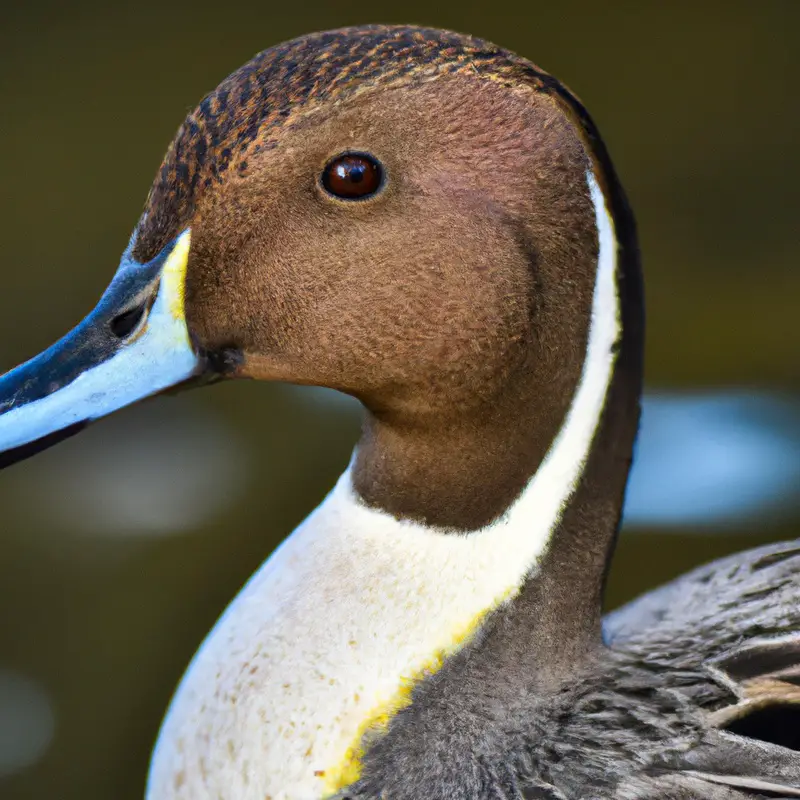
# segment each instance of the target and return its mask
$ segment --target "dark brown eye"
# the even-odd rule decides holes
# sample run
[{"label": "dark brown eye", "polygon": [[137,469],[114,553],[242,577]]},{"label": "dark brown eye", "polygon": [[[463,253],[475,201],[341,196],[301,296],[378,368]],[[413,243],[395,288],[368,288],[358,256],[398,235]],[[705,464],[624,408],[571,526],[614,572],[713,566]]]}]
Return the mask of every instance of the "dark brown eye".
[{"label": "dark brown eye", "polygon": [[359,200],[367,198],[373,195],[380,189],[383,182],[383,171],[379,162],[371,156],[363,153],[348,153],[334,158],[326,166],[323,172],[321,181],[324,189],[330,194],[341,199],[352,200]]}]

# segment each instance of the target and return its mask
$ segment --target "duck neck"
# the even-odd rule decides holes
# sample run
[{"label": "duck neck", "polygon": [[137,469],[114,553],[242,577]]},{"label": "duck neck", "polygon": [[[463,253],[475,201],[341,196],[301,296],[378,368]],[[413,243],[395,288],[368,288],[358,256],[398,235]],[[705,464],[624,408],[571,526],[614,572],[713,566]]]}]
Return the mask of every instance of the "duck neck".
[{"label": "duck neck", "polygon": [[[551,440],[542,430],[540,417],[536,425],[527,419],[519,420],[519,411],[498,405],[478,415],[444,415],[422,421],[399,419],[367,411],[361,440],[357,448],[353,471],[354,486],[363,500],[399,519],[412,520],[430,528],[455,533],[479,531],[488,527],[510,509],[516,499],[522,496],[548,451]],[[547,412],[554,431],[558,426],[556,419],[560,410],[562,419],[567,408],[549,408]]]},{"label": "duck neck", "polygon": [[[608,180],[604,195],[592,175],[588,177],[597,214],[598,264],[582,358],[572,372],[568,365],[556,369],[545,385],[533,366],[505,398],[480,414],[423,423],[369,413],[353,465],[353,487],[363,501],[399,519],[411,520],[435,530],[497,538],[498,547],[523,540],[499,532],[516,528],[520,537],[532,537],[523,549],[529,562],[520,566],[519,585],[504,588],[515,597],[513,616],[535,608],[537,629],[558,634],[544,639],[563,651],[567,643],[580,647],[599,638],[603,587],[617,533],[638,422],[641,387],[642,310],[640,278],[633,220],[617,182]],[[516,544],[506,553],[509,560],[521,558]],[[531,631],[530,619],[520,622],[524,630]]]}]

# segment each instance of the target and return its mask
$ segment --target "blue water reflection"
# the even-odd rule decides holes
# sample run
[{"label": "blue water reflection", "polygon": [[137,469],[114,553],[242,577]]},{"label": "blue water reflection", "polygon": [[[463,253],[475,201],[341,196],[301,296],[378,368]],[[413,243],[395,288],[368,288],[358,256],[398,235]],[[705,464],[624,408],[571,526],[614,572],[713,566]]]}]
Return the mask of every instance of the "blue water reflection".
[{"label": "blue water reflection", "polygon": [[779,518],[800,508],[800,401],[796,398],[741,391],[696,394],[655,393],[647,395],[643,407],[642,425],[623,519],[627,525],[654,527],[715,526],[725,527],[751,516]]}]

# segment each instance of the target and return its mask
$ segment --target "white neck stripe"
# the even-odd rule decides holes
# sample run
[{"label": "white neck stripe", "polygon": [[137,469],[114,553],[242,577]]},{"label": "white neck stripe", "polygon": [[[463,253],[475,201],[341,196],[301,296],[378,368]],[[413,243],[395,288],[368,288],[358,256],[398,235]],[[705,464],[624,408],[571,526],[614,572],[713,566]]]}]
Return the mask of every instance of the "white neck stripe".
[{"label": "white neck stripe", "polygon": [[579,383],[564,422],[539,468],[521,495],[501,519],[489,528],[502,526],[536,529],[541,546],[538,553],[530,552],[533,561],[542,554],[559,523],[564,509],[580,479],[601,419],[616,360],[615,345],[621,331],[618,287],[616,281],[617,259],[617,244],[613,223],[602,192],[592,172],[587,172],[587,179],[594,208],[598,237],[598,262],[586,354]]}]

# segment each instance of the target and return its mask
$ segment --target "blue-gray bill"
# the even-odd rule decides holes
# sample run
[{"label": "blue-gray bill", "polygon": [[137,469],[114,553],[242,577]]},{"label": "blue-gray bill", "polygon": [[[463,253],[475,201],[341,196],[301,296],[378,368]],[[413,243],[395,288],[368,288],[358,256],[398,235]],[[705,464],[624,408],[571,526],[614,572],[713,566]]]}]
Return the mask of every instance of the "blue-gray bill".
[{"label": "blue-gray bill", "polygon": [[92,421],[144,398],[191,380],[202,371],[203,362],[192,345],[184,314],[184,283],[191,233],[187,230],[146,265],[132,261],[127,250],[111,284],[92,313],[67,335],[38,356],[0,377],[0,468],[32,455],[79,431]]}]

